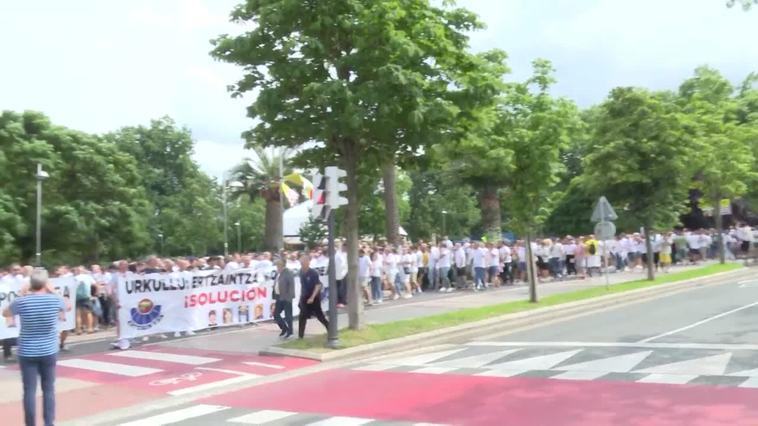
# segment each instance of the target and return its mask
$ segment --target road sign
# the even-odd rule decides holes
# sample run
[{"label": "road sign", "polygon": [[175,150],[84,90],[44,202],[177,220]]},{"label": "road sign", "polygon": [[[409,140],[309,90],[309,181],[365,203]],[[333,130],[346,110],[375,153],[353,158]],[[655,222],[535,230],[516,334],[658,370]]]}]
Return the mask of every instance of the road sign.
[{"label": "road sign", "polygon": [[609,240],[615,237],[616,232],[616,228],[613,222],[603,221],[599,222],[595,225],[594,232],[596,236],[599,240]]},{"label": "road sign", "polygon": [[612,221],[618,218],[618,217],[610,204],[605,196],[601,196],[598,201],[593,211],[591,219],[593,222],[597,222]]}]

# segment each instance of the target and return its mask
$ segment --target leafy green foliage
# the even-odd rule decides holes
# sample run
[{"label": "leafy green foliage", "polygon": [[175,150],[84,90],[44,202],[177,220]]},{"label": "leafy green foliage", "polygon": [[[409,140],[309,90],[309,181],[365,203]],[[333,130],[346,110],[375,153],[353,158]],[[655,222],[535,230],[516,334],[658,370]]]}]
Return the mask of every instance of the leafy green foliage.
[{"label": "leafy green foliage", "polygon": [[301,241],[305,246],[307,250],[322,245],[324,240],[327,236],[327,229],[325,223],[322,221],[309,217],[307,222],[303,223],[300,229],[300,237]]}]

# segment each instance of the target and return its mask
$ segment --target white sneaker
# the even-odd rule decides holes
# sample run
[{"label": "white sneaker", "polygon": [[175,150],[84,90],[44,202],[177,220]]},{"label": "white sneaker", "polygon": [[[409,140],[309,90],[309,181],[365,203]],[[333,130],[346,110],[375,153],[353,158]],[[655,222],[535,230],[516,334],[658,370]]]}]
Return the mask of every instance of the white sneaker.
[{"label": "white sneaker", "polygon": [[383,300],[379,299],[381,300],[378,300],[374,301],[374,304],[379,305],[383,303]]},{"label": "white sneaker", "polygon": [[454,292],[456,289],[452,287],[451,286],[448,290],[448,292]]},{"label": "white sneaker", "polygon": [[399,297],[396,293],[394,296],[393,294],[392,300],[398,300],[399,298]]},{"label": "white sneaker", "polygon": [[181,332],[177,332],[179,331],[175,332],[173,336],[176,338],[181,337]]},{"label": "white sneaker", "polygon": [[412,295],[411,294],[407,294],[407,293],[403,295],[402,298],[404,299],[408,299],[412,298]]},{"label": "white sneaker", "polygon": [[129,349],[130,345],[129,340],[127,339],[121,339],[117,341],[112,343],[111,342],[111,346],[117,349],[124,350],[125,350]]},{"label": "white sneaker", "polygon": [[186,336],[193,336],[197,334],[195,332],[191,330],[187,330],[185,333]]}]

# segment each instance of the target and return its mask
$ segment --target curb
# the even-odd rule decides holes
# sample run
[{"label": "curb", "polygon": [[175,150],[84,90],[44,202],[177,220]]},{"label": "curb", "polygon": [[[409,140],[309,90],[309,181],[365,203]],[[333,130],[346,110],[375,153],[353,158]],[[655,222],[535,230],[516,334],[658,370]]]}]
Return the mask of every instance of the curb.
[{"label": "curb", "polygon": [[393,339],[337,350],[319,353],[304,350],[284,348],[273,346],[263,349],[258,353],[265,355],[297,357],[324,362],[370,357],[417,347],[420,340],[427,346],[450,343],[474,338],[481,334],[482,328],[486,328],[488,334],[512,331],[516,328],[538,325],[570,316],[587,315],[609,308],[631,303],[640,302],[708,285],[727,284],[723,279],[737,279],[745,275],[754,277],[756,272],[745,267],[731,271],[722,272],[702,277],[623,292],[521,312],[501,315],[487,319],[420,333]]}]

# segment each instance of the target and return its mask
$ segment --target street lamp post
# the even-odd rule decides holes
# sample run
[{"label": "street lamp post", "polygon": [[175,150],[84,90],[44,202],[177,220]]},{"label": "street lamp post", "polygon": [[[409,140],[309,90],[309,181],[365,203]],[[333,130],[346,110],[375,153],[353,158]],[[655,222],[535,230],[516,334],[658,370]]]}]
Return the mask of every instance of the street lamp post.
[{"label": "street lamp post", "polygon": [[163,233],[159,233],[158,235],[160,243],[160,249],[159,253],[161,257],[162,256],[164,255],[164,235]]},{"label": "street lamp post", "polygon": [[444,210],[441,211],[442,215],[442,232],[443,238],[445,234],[446,236],[446,217],[448,213],[448,211]]},{"label": "street lamp post", "polygon": [[35,177],[37,182],[36,195],[37,200],[36,217],[36,243],[35,250],[36,266],[41,266],[41,222],[42,200],[42,182],[49,177],[48,173],[42,170],[42,165],[37,163],[37,171]]},{"label": "street lamp post", "polygon": [[234,223],[237,231],[237,252],[240,253],[242,252],[241,247],[241,225],[240,221],[238,221]]},{"label": "street lamp post", "polygon": [[227,195],[227,187],[232,188],[243,188],[244,186],[241,182],[237,181],[232,181],[230,182],[226,180],[226,176],[222,181],[223,186],[222,190],[223,206],[223,214],[224,236],[224,257],[228,256],[228,218]]}]

